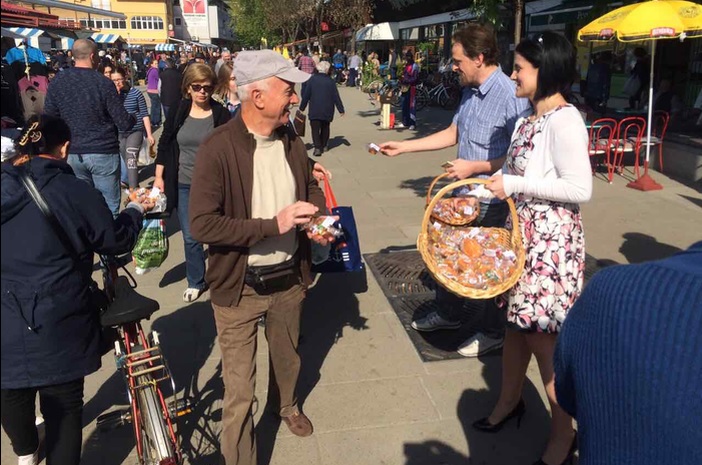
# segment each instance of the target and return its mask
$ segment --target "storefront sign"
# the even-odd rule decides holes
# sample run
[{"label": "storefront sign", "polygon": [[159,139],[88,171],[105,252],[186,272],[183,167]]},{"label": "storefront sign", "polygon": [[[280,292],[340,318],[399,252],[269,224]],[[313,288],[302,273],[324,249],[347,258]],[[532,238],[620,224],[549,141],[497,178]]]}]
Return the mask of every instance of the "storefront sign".
[{"label": "storefront sign", "polygon": [[210,38],[207,2],[206,0],[181,0],[182,16],[189,35],[194,41],[194,37],[201,38]]}]

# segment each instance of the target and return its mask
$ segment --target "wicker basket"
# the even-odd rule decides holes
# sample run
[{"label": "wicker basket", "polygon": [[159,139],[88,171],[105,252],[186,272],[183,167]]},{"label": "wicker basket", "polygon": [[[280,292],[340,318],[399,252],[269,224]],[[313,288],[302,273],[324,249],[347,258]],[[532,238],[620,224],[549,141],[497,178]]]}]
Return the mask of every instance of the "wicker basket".
[{"label": "wicker basket", "polygon": [[[433,209],[430,211],[431,219],[446,224],[453,226],[467,226],[478,218],[480,211],[479,206],[476,205],[474,214],[470,216],[463,216],[459,219],[455,219],[448,221],[433,214]],[[439,180],[448,176],[448,173],[443,173],[435,178],[431,183],[427,192],[426,206],[427,210],[432,199],[432,193],[435,186]]]},{"label": "wicker basket", "polygon": [[509,278],[500,283],[484,289],[476,289],[462,284],[439,273],[436,261],[431,250],[432,245],[428,233],[433,209],[437,202],[447,194],[457,188],[472,184],[487,184],[487,180],[471,178],[456,182],[444,187],[433,197],[425,211],[419,236],[417,242],[418,249],[430,273],[439,284],[451,292],[459,296],[476,299],[487,299],[500,295],[514,286],[519,279],[525,265],[525,252],[520,232],[517,213],[514,203],[511,198],[507,199],[512,221],[512,231],[501,228],[487,228],[496,231],[500,234],[499,240],[503,246],[510,248],[516,255],[517,266]]}]

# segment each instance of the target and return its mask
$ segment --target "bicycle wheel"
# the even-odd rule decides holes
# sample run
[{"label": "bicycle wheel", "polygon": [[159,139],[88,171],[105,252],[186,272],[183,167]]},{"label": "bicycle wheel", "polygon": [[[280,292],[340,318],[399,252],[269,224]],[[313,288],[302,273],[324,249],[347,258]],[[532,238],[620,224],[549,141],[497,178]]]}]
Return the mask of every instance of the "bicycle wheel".
[{"label": "bicycle wheel", "polygon": [[367,91],[369,95],[372,100],[377,100],[379,94],[385,82],[378,80],[375,81],[371,82],[367,88]]},{"label": "bicycle wheel", "polygon": [[139,405],[139,411],[141,419],[142,434],[141,435],[143,458],[144,465],[177,465],[178,461],[177,454],[167,426],[156,390],[157,388],[152,385],[140,389],[137,396],[137,401]]},{"label": "bicycle wheel", "polygon": [[421,111],[428,103],[430,99],[428,91],[423,87],[417,87],[417,90],[415,104],[416,111]]}]

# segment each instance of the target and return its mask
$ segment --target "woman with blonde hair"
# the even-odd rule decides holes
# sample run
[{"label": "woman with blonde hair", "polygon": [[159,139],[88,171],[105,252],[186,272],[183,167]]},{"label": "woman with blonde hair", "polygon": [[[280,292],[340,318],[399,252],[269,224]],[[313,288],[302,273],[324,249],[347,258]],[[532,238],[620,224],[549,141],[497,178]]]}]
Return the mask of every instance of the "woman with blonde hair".
[{"label": "woman with blonde hair", "polygon": [[236,80],[234,75],[232,66],[228,63],[223,63],[220,67],[218,74],[218,82],[213,95],[213,99],[225,107],[229,111],[231,116],[235,116],[240,106],[240,101],[237,92]]},{"label": "woman with blonde hair", "polygon": [[195,157],[200,144],[214,129],[230,120],[230,113],[219,103],[212,98],[216,81],[214,71],[207,64],[195,63],[188,67],[183,77],[182,86],[183,98],[175,109],[170,109],[158,147],[154,186],[164,191],[167,197],[168,211],[176,207],[184,242],[187,280],[188,286],[183,295],[183,300],[188,303],[197,300],[206,289],[205,278],[205,258],[203,246],[191,237],[188,216],[188,202]]}]

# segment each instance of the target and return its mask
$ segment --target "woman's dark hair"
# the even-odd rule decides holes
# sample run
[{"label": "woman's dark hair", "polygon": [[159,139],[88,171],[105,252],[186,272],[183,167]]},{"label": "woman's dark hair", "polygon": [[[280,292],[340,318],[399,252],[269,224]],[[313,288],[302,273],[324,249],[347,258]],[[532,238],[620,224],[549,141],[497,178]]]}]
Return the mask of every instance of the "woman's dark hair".
[{"label": "woman's dark hair", "polygon": [[115,66],[111,65],[113,64],[109,62],[101,62],[98,66],[98,68],[97,69],[100,74],[104,74],[106,68],[110,67],[113,71],[115,70]]},{"label": "woman's dark hair", "polygon": [[58,148],[67,142],[71,140],[71,132],[69,127],[63,119],[56,117],[45,115],[33,115],[27,122],[24,129],[19,137],[15,141],[15,147],[18,155],[26,155],[33,156],[43,154],[51,154]]},{"label": "woman's dark hair", "polygon": [[452,40],[456,44],[461,44],[467,57],[474,59],[483,54],[484,64],[491,66],[498,66],[499,52],[496,35],[493,27],[487,24],[474,23],[470,23],[453,34]]},{"label": "woman's dark hair", "polygon": [[414,56],[411,51],[407,51],[405,55],[405,58],[406,64],[413,64],[415,63]]},{"label": "woman's dark hair", "polygon": [[571,86],[576,74],[576,55],[574,47],[566,38],[559,34],[552,32],[547,32],[522,41],[516,48],[516,52],[529,62],[534,68],[538,69],[537,88],[534,98],[535,102],[555,94],[559,93],[567,99],[571,91]]},{"label": "woman's dark hair", "polygon": [[129,82],[127,78],[127,70],[123,67],[117,67],[112,70],[111,74],[120,74],[124,80],[123,83],[123,90],[125,91],[129,91],[130,87]]}]

